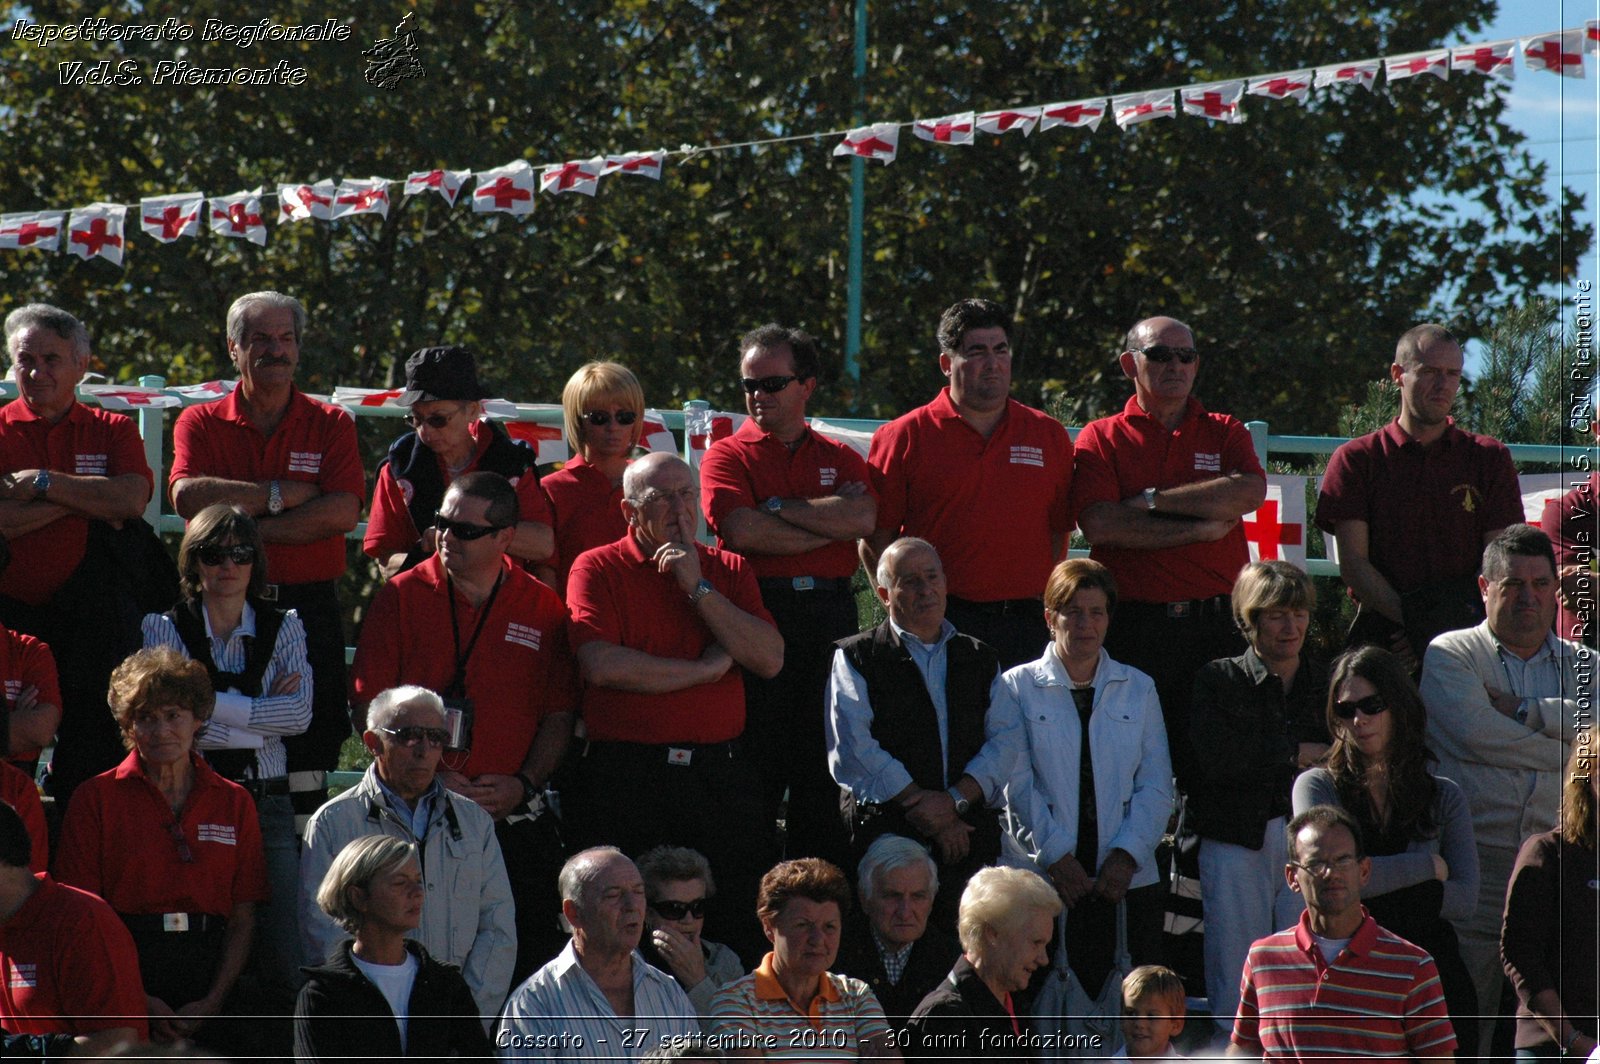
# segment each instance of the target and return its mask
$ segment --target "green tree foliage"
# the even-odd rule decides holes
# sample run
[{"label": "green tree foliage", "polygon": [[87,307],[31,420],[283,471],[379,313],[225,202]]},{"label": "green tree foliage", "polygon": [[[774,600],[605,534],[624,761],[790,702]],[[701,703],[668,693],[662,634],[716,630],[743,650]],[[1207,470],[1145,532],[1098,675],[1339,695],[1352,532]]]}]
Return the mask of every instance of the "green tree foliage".
[{"label": "green tree foliage", "polygon": [[[1117,408],[1128,391],[1113,362],[1124,330],[1138,317],[1165,311],[1191,320],[1206,355],[1200,392],[1214,406],[1269,420],[1278,431],[1323,432],[1384,366],[1396,335],[1422,317],[1442,318],[1472,337],[1497,310],[1570,273],[1593,233],[1575,222],[1576,193],[1553,202],[1504,115],[1503,83],[1461,76],[1314,94],[1306,104],[1247,98],[1245,125],[1217,127],[1195,118],[981,139],[974,147],[931,147],[904,133],[899,161],[869,168],[862,395],[831,378],[814,402],[817,412],[889,415],[925,400],[939,384],[932,332],[940,309],[966,294],[993,297],[1016,311],[1019,394],[1081,420]],[[348,43],[60,43],[46,49],[0,39],[0,210],[18,211],[189,190],[223,193],[278,182],[580,158],[603,152],[724,143],[852,126],[852,3],[781,5],[750,0],[546,0],[415,3],[425,76],[388,91],[366,84],[360,50],[388,34],[403,5],[361,5]],[[110,373],[195,380],[225,372],[224,309],[239,292],[270,286],[300,294],[314,314],[302,379],[311,387],[391,384],[409,350],[445,340],[476,344],[503,395],[548,401],[582,360],[615,356],[637,368],[653,406],[700,396],[736,408],[734,347],[742,330],[771,318],[808,326],[837,354],[844,331],[848,167],[825,140],[671,159],[662,183],[609,177],[596,198],[540,196],[531,220],[478,214],[430,196],[397,201],[388,218],[270,226],[267,248],[208,236],[165,246],[134,235],[124,268],[62,256],[0,252],[7,302],[44,297],[86,314]],[[874,3],[867,117],[897,120],[1154,88],[1424,48],[1485,26],[1493,0],[1393,4],[1342,0],[1165,0],[1096,4],[976,0]],[[57,62],[137,59],[147,77],[158,59],[265,67],[284,59],[309,71],[302,87],[62,87]],[[239,19],[237,5],[63,1],[14,10],[44,22]],[[331,9],[305,0],[279,0],[270,12],[277,23],[320,22]],[[1471,199],[1488,207],[1495,224],[1462,223],[1456,206]]]},{"label": "green tree foliage", "polygon": [[1495,321],[1485,336],[1483,370],[1473,386],[1464,421],[1469,429],[1509,441],[1549,444],[1585,442],[1565,427],[1570,400],[1567,372],[1571,360],[1564,339],[1557,303],[1538,299],[1523,307],[1510,309]]}]

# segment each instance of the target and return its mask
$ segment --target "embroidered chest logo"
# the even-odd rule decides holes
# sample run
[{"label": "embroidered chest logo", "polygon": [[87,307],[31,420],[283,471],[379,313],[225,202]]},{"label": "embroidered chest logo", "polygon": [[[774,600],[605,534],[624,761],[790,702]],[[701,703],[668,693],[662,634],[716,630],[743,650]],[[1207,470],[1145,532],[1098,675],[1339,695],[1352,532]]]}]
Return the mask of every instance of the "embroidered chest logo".
[{"label": "embroidered chest logo", "polygon": [[396,478],[396,485],[401,493],[404,505],[409,507],[414,497],[415,489],[412,483],[408,479],[402,478]]},{"label": "embroidered chest logo", "polygon": [[819,467],[819,478],[821,487],[830,487],[835,484],[837,476],[837,468],[831,467]]},{"label": "embroidered chest logo", "polygon": [[323,456],[321,452],[297,452],[289,451],[287,470],[291,472],[309,473],[314,475],[320,473],[320,467]]},{"label": "embroidered chest logo", "polygon": [[1455,486],[1450,490],[1452,495],[1461,494],[1461,508],[1463,512],[1471,513],[1476,512],[1481,504],[1482,492],[1472,484],[1463,483]]},{"label": "embroidered chest logo", "polygon": [[1045,464],[1043,448],[1023,445],[1012,445],[1010,449],[1010,464],[1020,464],[1043,468]]},{"label": "embroidered chest logo", "polygon": [[4,688],[5,698],[8,704],[14,704],[17,699],[20,695],[23,684],[20,679],[6,679],[4,682]]},{"label": "embroidered chest logo", "polygon": [[504,640],[524,646],[536,651],[540,649],[542,638],[542,633],[540,629],[513,622],[509,622]]},{"label": "embroidered chest logo", "polygon": [[1222,466],[1220,453],[1210,453],[1196,452],[1194,466],[1195,471],[1217,472],[1221,471]]},{"label": "embroidered chest logo", "polygon": [[8,986],[10,990],[37,989],[38,984],[37,971],[37,963],[21,963],[13,962],[10,966],[10,971],[8,975]]},{"label": "embroidered chest logo", "polygon": [[200,843],[211,842],[231,846],[237,845],[236,826],[228,824],[211,824],[201,823],[197,829],[197,838]]},{"label": "embroidered chest logo", "polygon": [[74,459],[74,471],[76,475],[107,475],[108,467],[108,458],[106,454],[75,454]]}]

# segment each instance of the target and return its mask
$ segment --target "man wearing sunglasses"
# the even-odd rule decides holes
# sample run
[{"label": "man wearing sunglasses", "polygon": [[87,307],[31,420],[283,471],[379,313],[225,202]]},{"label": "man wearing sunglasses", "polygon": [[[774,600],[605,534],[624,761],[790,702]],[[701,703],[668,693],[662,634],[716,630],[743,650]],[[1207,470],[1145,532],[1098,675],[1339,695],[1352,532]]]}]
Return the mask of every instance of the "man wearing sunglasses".
[{"label": "man wearing sunglasses", "polygon": [[763,601],[785,641],[784,669],[772,681],[748,677],[746,743],[754,757],[764,786],[764,821],[774,823],[787,790],[785,857],[815,856],[843,865],[848,858],[848,844],[838,810],[838,789],[827,769],[824,733],[825,690],[834,642],[859,630],[851,581],[858,567],[856,540],[872,534],[877,508],[866,461],[853,448],[826,438],[808,427],[805,408],[817,385],[818,357],[816,341],[801,331],[769,323],[742,338],[740,367],[750,420],[708,450],[701,467],[702,507],[720,547],[744,555],[756,574]]},{"label": "man wearing sunglasses", "polygon": [[1074,473],[1074,448],[1065,428],[1052,417],[1012,399],[1011,317],[1002,306],[987,300],[967,298],[946,309],[938,324],[939,366],[949,383],[932,402],[881,427],[873,437],[869,458],[879,499],[876,530],[861,542],[861,559],[869,577],[875,577],[880,553],[905,535],[930,541],[941,555],[948,583],[948,617],[958,630],[994,647],[1004,669],[1037,658],[1047,640],[1041,596],[1052,567],[1063,556],[1072,526],[1068,497]]},{"label": "man wearing sunglasses", "polygon": [[1158,687],[1175,775],[1185,791],[1194,774],[1194,754],[1189,738],[1189,704],[1195,673],[1206,662],[1243,653],[1245,643],[1231,621],[1230,592],[1249,555],[1240,519],[1265,499],[1266,478],[1246,428],[1233,416],[1209,412],[1192,396],[1200,359],[1190,327],[1168,316],[1139,321],[1128,333],[1118,365],[1136,389],[1121,413],[1090,422],[1076,439],[1078,466],[1073,489],[1073,507],[1093,558],[1111,569],[1118,591],[1118,609],[1104,648],[1114,658],[1149,674]]},{"label": "man wearing sunglasses", "polygon": [[485,809],[444,788],[438,768],[447,738],[443,704],[437,693],[418,686],[402,686],[380,692],[369,705],[363,743],[374,759],[359,784],[326,803],[308,823],[301,863],[299,906],[304,964],[321,964],[348,933],[333,922],[316,902],[317,891],[334,859],[347,844],[365,835],[384,834],[415,844],[425,885],[421,923],[415,936],[433,958],[460,967],[482,1015],[494,1017],[509,990],[516,942],[512,894],[492,817]]}]

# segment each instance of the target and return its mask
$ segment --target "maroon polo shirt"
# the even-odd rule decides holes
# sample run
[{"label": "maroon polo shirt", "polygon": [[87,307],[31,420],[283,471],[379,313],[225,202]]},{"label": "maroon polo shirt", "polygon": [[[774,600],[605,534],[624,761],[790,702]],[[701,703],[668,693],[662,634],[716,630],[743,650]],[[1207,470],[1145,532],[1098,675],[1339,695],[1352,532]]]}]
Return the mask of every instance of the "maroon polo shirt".
[{"label": "maroon polo shirt", "polygon": [[612,485],[609,478],[579,456],[574,456],[559,470],[543,478],[541,482],[550,501],[555,531],[555,557],[550,561],[556,571],[556,591],[564,596],[570,570],[576,558],[585,551],[617,541],[628,532],[628,524],[621,508],[623,495],[621,487]]},{"label": "maroon polo shirt", "polygon": [[[1587,481],[1574,487],[1563,495],[1546,501],[1541,516],[1540,527],[1552,541],[1558,568],[1573,565],[1591,568],[1600,548],[1600,517],[1595,506],[1600,499],[1600,470],[1591,474]],[[1595,628],[1593,589],[1600,583],[1600,575],[1590,575],[1591,593],[1586,616],[1558,602],[1557,633],[1563,638],[1578,641],[1591,641]]]}]

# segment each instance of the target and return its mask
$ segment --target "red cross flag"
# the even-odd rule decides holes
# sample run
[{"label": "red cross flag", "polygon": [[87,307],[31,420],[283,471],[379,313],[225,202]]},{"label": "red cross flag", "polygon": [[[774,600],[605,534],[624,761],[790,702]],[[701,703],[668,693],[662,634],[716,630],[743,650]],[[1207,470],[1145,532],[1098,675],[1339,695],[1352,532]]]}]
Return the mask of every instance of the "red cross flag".
[{"label": "red cross flag", "polygon": [[1367,60],[1362,62],[1338,64],[1317,68],[1314,72],[1314,86],[1319,88],[1331,85],[1359,85],[1371,92],[1374,91],[1374,85],[1380,66],[1380,60]]},{"label": "red cross flag", "polygon": [[474,213],[501,212],[523,216],[532,212],[535,175],[533,169],[526,161],[519,160],[501,167],[477,173],[472,202]]},{"label": "red cross flag", "polygon": [[838,426],[817,418],[811,418],[808,426],[814,431],[834,441],[849,446],[855,450],[865,459],[869,456],[872,432]]},{"label": "red cross flag", "polygon": [[182,399],[163,390],[126,385],[98,384],[86,384],[81,387],[84,394],[95,397],[103,409],[114,410],[132,410],[140,408],[175,408],[183,405]]},{"label": "red cross flag", "polygon": [[1314,71],[1307,69],[1249,79],[1247,94],[1270,97],[1276,99],[1292,98],[1303,103],[1313,82]]},{"label": "red cross flag", "polygon": [[1061,126],[1075,127],[1086,126],[1093,132],[1107,113],[1108,102],[1104,98],[1047,104],[1040,108],[1040,130],[1045,131]]},{"label": "red cross flag", "polygon": [[1588,20],[1585,25],[1584,36],[1584,49],[1586,53],[1591,54],[1600,53],[1600,19],[1595,20]]},{"label": "red cross flag", "polygon": [[933,119],[916,120],[913,125],[913,132],[917,138],[935,143],[957,145],[969,145],[973,143],[976,118],[974,112],[961,113]]},{"label": "red cross flag", "polygon": [[1164,89],[1112,97],[1111,104],[1118,127],[1124,128],[1153,119],[1173,117],[1176,111],[1173,89]]},{"label": "red cross flag", "polygon": [[637,152],[605,156],[602,177],[616,173],[626,174],[660,180],[666,155],[664,150],[649,152]]},{"label": "red cross flag", "polygon": [[262,213],[261,198],[263,190],[259,189],[210,198],[208,205],[209,226],[213,232],[225,237],[247,239],[261,246],[265,245],[267,237]]},{"label": "red cross flag", "polygon": [[1581,78],[1585,77],[1583,58],[1585,31],[1570,30],[1557,33],[1524,38],[1522,44],[1525,62],[1533,69],[1541,69],[1569,77]]},{"label": "red cross flag", "polygon": [[84,207],[73,209],[70,220],[67,251],[85,260],[98,256],[120,265],[123,258],[126,207],[116,204],[97,202]]},{"label": "red cross flag", "polygon": [[1448,49],[1435,51],[1414,53],[1389,57],[1384,60],[1386,79],[1391,82],[1424,74],[1430,74],[1442,80],[1448,80],[1450,61],[1450,53]]},{"label": "red cross flag", "polygon": [[332,218],[336,219],[361,214],[377,214],[386,218],[389,205],[388,181],[380,177],[371,177],[367,179],[343,179],[339,185],[334,198]]},{"label": "red cross flag", "polygon": [[1254,513],[1245,515],[1242,522],[1252,562],[1267,560],[1285,560],[1304,568],[1306,561],[1306,478],[1298,476],[1269,475],[1266,499]]},{"label": "red cross flag", "polygon": [[451,208],[455,205],[460,189],[471,174],[470,170],[455,171],[442,169],[411,173],[406,179],[403,194],[407,196],[419,195],[431,190],[438,193]]},{"label": "red cross flag", "polygon": [[976,121],[978,129],[985,132],[1000,134],[1019,131],[1026,137],[1030,134],[1040,121],[1040,107],[1030,108],[1005,109],[977,114]]},{"label": "red cross flag", "polygon": [[644,426],[640,441],[641,446],[652,452],[678,453],[679,449],[676,439],[667,427],[665,418],[659,410],[647,409],[644,416]]},{"label": "red cross flag", "polygon": [[537,411],[542,411],[553,417],[553,422],[515,421],[506,421],[504,425],[509,435],[514,439],[525,441],[536,450],[536,464],[541,465],[563,462],[570,458],[570,451],[562,426],[560,407],[551,405],[533,405],[522,408]]},{"label": "red cross flag", "polygon": [[60,211],[39,211],[0,214],[0,248],[14,249],[31,248],[56,252],[59,248],[66,215]]},{"label": "red cross flag", "polygon": [[892,123],[882,123],[850,130],[833,151],[834,156],[853,156],[882,162],[886,165],[894,160],[897,152],[899,125]]},{"label": "red cross flag", "polygon": [[330,179],[310,184],[281,184],[278,189],[280,204],[280,221],[299,221],[311,218],[327,220],[332,217],[336,187]]},{"label": "red cross flag", "polygon": [[1196,85],[1180,89],[1180,99],[1184,113],[1194,115],[1229,124],[1240,124],[1246,119],[1240,105],[1246,82],[1239,80],[1230,82]]},{"label": "red cross flag", "polygon": [[237,379],[224,381],[220,380],[210,381],[195,385],[172,387],[170,391],[185,398],[203,401],[220,398],[229,394],[236,388],[238,383]]},{"label": "red cross flag", "polygon": [[199,232],[204,197],[201,192],[190,193],[140,199],[139,213],[142,230],[162,243],[171,243],[182,237],[196,237]]},{"label": "red cross flag", "polygon": [[1454,48],[1451,53],[1451,66],[1454,71],[1499,77],[1510,80],[1514,78],[1513,55],[1516,43],[1514,38],[1490,43]]},{"label": "red cross flag", "polygon": [[598,180],[604,171],[605,159],[601,155],[587,160],[571,161],[546,167],[542,172],[540,180],[542,190],[553,195],[566,192],[581,193],[592,197],[596,194]]}]

